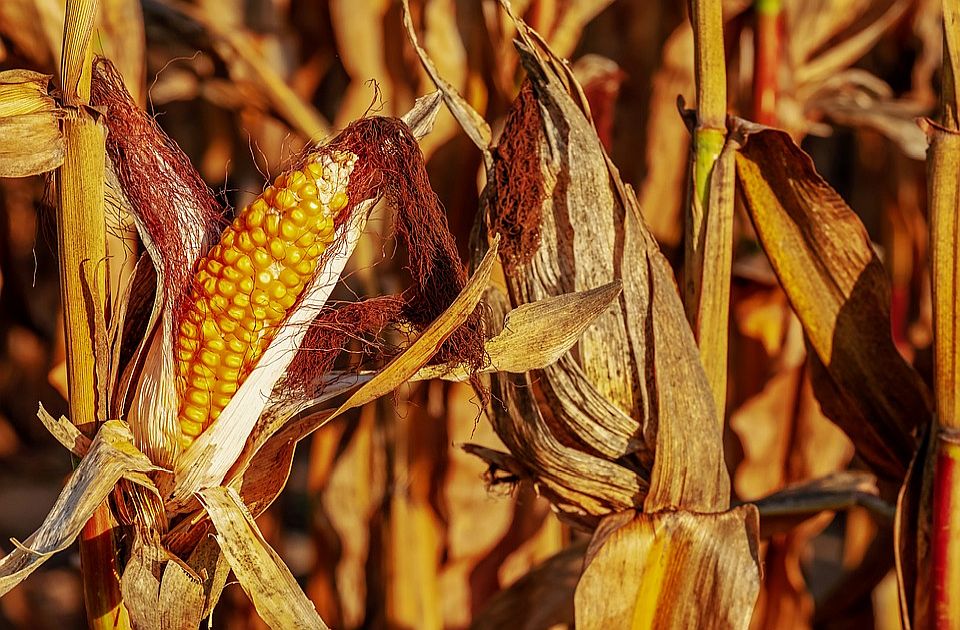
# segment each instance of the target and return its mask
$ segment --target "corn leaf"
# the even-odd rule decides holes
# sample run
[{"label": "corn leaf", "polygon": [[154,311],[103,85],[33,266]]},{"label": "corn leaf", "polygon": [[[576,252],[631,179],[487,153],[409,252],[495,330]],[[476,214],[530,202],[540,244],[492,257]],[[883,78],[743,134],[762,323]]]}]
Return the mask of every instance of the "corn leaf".
[{"label": "corn leaf", "polygon": [[23,70],[0,71],[0,135],[4,140],[0,152],[0,177],[23,177],[53,170],[63,162],[65,147],[60,127],[62,113],[48,94],[49,75]]},{"label": "corn leaf", "polygon": [[737,173],[745,204],[761,242],[800,321],[813,352],[811,358],[815,390],[826,414],[850,436],[862,456],[879,474],[902,479],[915,447],[912,429],[930,419],[929,395],[918,374],[901,358],[890,337],[889,292],[886,276],[860,221],[834,190],[817,174],[809,157],[795,145],[786,133],[740,122],[735,130],[742,147],[737,155]]},{"label": "corn leaf", "polygon": [[134,472],[145,473],[157,469],[133,444],[133,437],[125,423],[118,421],[108,421],[101,426],[87,453],[71,476],[40,528],[23,543],[17,543],[17,548],[0,560],[0,595],[6,594],[54,554],[67,548],[76,538],[91,515],[109,495],[118,481],[125,475]]},{"label": "corn leaf", "polygon": [[[507,314],[501,333],[486,342],[485,347],[490,364],[482,371],[521,373],[536,369],[543,369],[559,360],[579,339],[585,330],[610,306],[620,293],[621,287],[617,281],[592,290],[552,297],[522,305]],[[470,376],[469,370],[463,365],[436,365],[423,368],[413,377],[416,381],[434,378],[458,381],[467,380]]]},{"label": "corn leaf", "polygon": [[309,629],[326,630],[326,626],[279,556],[268,544],[238,494],[231,488],[217,487],[200,490],[200,499],[216,530],[216,538],[241,586],[250,598],[261,618],[272,628]]},{"label": "corn leaf", "polygon": [[587,554],[586,567],[575,591],[576,628],[587,630],[626,628],[641,630],[649,628],[748,628],[759,588],[759,563],[756,542],[758,526],[756,509],[751,506],[742,506],[720,514],[697,514],[678,512],[611,516],[597,529]]},{"label": "corn leaf", "polygon": [[518,630],[537,630],[554,627],[560,624],[572,625],[574,619],[573,600],[575,590],[582,571],[586,544],[579,543],[570,546],[540,564],[510,586],[496,594],[476,616],[470,626],[471,630],[497,630],[508,627]]},{"label": "corn leaf", "polygon": [[409,0],[403,0],[403,20],[409,38],[427,73],[443,95],[444,101],[451,112],[472,142],[482,151],[486,151],[492,143],[492,133],[490,127],[480,114],[465,100],[451,83],[441,76],[434,62],[420,44],[410,13]]}]

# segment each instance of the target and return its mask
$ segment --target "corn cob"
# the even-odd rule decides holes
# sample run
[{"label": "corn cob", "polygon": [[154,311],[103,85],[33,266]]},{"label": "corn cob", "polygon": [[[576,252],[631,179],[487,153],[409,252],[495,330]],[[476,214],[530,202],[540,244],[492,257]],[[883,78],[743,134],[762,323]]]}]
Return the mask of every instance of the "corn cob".
[{"label": "corn cob", "polygon": [[175,347],[181,400],[179,415],[181,447],[186,448],[217,418],[248,375],[288,313],[314,275],[321,256],[334,239],[335,218],[348,205],[347,184],[357,157],[350,152],[314,153],[301,168],[277,177],[223,232],[219,243],[198,263],[190,299],[181,318]]}]

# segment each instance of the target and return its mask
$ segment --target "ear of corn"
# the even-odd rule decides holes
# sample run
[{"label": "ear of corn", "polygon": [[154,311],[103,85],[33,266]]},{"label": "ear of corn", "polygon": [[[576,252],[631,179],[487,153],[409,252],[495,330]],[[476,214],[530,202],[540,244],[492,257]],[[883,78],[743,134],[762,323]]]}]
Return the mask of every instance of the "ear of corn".
[{"label": "ear of corn", "polygon": [[334,239],[335,218],[348,205],[347,184],[357,156],[344,152],[313,154],[303,167],[280,176],[225,229],[218,244],[198,263],[190,301],[180,320],[176,350],[181,400],[179,414],[181,447],[186,448],[218,417],[263,353],[276,331],[313,277],[321,256]]}]

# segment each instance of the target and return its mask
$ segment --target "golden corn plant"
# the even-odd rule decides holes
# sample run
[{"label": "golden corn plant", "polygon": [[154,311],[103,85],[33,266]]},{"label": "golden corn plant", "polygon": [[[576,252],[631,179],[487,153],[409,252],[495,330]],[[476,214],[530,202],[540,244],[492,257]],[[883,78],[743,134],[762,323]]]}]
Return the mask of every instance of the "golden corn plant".
[{"label": "golden corn plant", "polygon": [[493,326],[501,313],[545,296],[618,282],[624,287],[621,298],[585,333],[574,353],[563,355],[556,364],[529,374],[494,375],[490,418],[509,453],[476,447],[469,449],[489,463],[492,477],[530,479],[572,526],[589,532],[591,539],[573,598],[576,627],[748,627],[759,584],[757,513],[752,506],[731,507],[716,404],[671,271],[641,219],[635,195],[620,179],[593,128],[588,104],[571,70],[503,1],[501,5],[518,32],[516,47],[527,76],[496,145],[489,126],[442,77],[431,59],[419,45],[410,14],[406,13],[407,28],[424,66],[444,94],[448,107],[483,154],[487,175],[475,247],[477,260],[498,236],[506,287],[489,291]]},{"label": "golden corn plant", "polygon": [[[225,212],[179,149],[135,103],[114,66],[103,58],[90,64],[89,39],[96,3],[68,3],[62,101],[48,95],[47,77],[23,72],[3,74],[0,114],[14,144],[0,162],[0,173],[17,177],[59,167],[61,261],[65,294],[71,421],[39,411],[47,428],[78,458],[77,468],[39,530],[0,561],[0,595],[7,592],[80,535],[90,623],[95,627],[194,627],[213,610],[231,569],[263,619],[274,628],[326,626],[253,521],[284,487],[297,442],[344,412],[390,392],[409,379],[441,373],[474,380],[482,371],[542,369],[563,354],[619,291],[617,287],[551,297],[515,311],[509,331],[486,340],[477,309],[496,258],[496,242],[468,282],[415,140],[429,132],[441,102],[438,95],[424,97],[403,119],[367,118],[354,122],[326,144],[315,145],[224,226]],[[377,298],[336,308],[326,304],[373,208],[383,198],[395,207],[397,236],[407,247],[413,285],[403,296]],[[129,280],[108,297],[116,310],[106,310],[107,287],[103,278],[105,206],[124,209],[132,215],[146,251]],[[402,327],[410,339],[399,353],[380,350],[381,370],[332,372],[347,337],[377,333],[389,325]],[[346,399],[336,408],[327,406],[339,396]],[[45,153],[33,150],[44,139]]]}]

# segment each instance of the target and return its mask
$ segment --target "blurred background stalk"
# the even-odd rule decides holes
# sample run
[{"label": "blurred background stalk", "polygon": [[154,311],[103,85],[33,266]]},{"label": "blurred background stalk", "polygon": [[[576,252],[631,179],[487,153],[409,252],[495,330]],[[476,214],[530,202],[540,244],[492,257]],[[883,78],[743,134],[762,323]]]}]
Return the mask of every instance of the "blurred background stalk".
[{"label": "blurred background stalk", "polygon": [[754,35],[755,53],[753,103],[754,118],[757,123],[772,126],[777,126],[776,106],[781,43],[781,21],[782,5],[781,0],[755,0],[754,7],[756,19],[756,26]]},{"label": "blurred background stalk", "polygon": [[[62,301],[63,305],[70,418],[82,432],[92,437],[102,416],[103,400],[98,399],[98,372],[95,340],[106,336],[103,317],[106,294],[106,247],[104,200],[105,128],[92,118],[86,107],[89,101],[91,62],[90,38],[99,4],[97,0],[67,0],[60,78],[64,102],[68,112],[63,122],[63,133],[66,146],[64,161],[58,173],[58,198],[57,220]],[[130,627],[122,604],[113,535],[114,519],[105,501],[83,529],[79,544],[88,622],[93,629]]]},{"label": "blurred background stalk", "polygon": [[957,412],[958,390],[960,386],[960,363],[957,344],[958,256],[958,226],[957,215],[960,210],[960,120],[957,109],[957,64],[960,53],[960,26],[957,6],[953,0],[943,2],[944,44],[941,117],[939,126],[933,127],[929,153],[931,262],[934,308],[934,371],[936,404],[936,455],[933,506],[932,554],[933,612],[936,628],[960,628],[960,419]]},{"label": "blurred background stalk", "polygon": [[696,96],[697,100],[696,123],[693,133],[693,177],[685,221],[684,296],[686,311],[700,349],[700,354],[714,397],[719,422],[723,422],[726,398],[728,326],[733,220],[733,151],[725,152],[727,99],[722,0],[690,0],[690,18],[694,33]]}]

